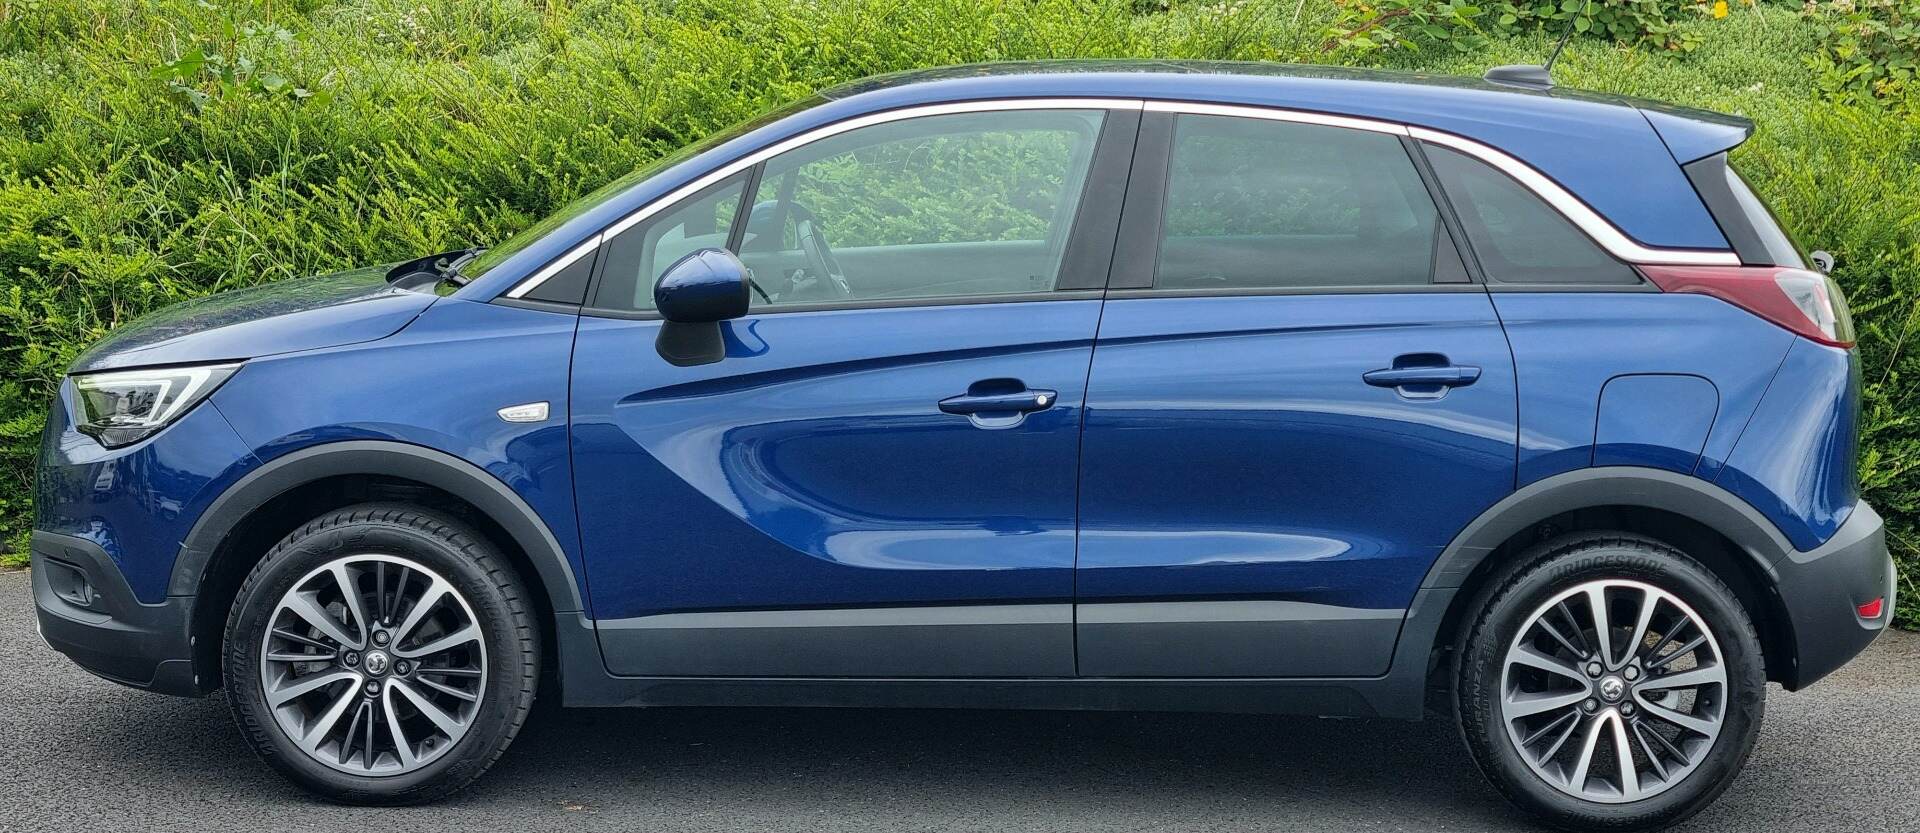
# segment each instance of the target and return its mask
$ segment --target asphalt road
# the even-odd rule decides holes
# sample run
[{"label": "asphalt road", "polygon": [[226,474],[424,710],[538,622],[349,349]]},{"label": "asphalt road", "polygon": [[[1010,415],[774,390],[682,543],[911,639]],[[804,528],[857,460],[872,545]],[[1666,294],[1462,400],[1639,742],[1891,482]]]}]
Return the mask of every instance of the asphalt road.
[{"label": "asphalt road", "polygon": [[[243,746],[220,698],[185,700],[136,692],[90,677],[45,645],[35,634],[26,574],[0,576],[0,831],[535,831],[539,830],[958,831],[1465,831],[1529,829],[1475,773],[1453,731],[1439,724],[1209,715],[852,710],[539,710],[500,763],[474,787],[448,801],[422,808],[371,810],[319,803],[283,783]],[[1834,677],[1802,693],[1771,690],[1764,734],[1743,776],[1689,831],[1920,830],[1920,636],[1894,632]]]}]

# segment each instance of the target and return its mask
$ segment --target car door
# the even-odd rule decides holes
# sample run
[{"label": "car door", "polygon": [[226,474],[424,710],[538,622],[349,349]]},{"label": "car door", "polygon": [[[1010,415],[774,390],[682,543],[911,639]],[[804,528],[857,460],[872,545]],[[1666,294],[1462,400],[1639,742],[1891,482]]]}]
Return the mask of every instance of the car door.
[{"label": "car door", "polygon": [[1502,329],[1483,287],[1471,282],[1448,216],[1438,208],[1416,150],[1396,126],[1244,108],[1204,108],[1209,112],[1150,112],[1141,126],[1133,181],[1165,184],[1130,190],[1089,382],[1082,455],[1077,668],[1088,676],[1353,676],[1385,673],[1406,607],[1428,568],[1458,529],[1513,489],[1516,444],[1514,372]]},{"label": "car door", "polygon": [[[937,114],[887,118],[783,151],[607,237],[589,310],[580,321],[573,371],[573,446],[588,583],[607,666],[621,675],[816,676],[1063,676],[1073,674],[1072,613],[1076,468],[1084,389],[1138,113],[1085,102],[947,105]],[[661,271],[688,252],[722,245],[737,253],[753,275],[750,313],[723,324],[724,358],[682,367],[663,358],[651,290]]]}]

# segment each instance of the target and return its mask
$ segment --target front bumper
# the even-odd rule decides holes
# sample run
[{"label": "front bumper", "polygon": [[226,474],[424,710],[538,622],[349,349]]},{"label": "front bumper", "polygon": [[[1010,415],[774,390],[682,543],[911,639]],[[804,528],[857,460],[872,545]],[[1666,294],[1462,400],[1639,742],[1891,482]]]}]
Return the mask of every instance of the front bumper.
[{"label": "front bumper", "polygon": [[142,604],[134,595],[117,566],[100,546],[87,539],[36,530],[31,537],[32,583],[40,632],[47,643],[93,674],[129,686],[172,695],[199,696],[207,692],[194,674],[190,625],[192,597],[168,597],[156,604]]},{"label": "front bumper", "polygon": [[[1824,545],[1807,552],[1790,552],[1774,564],[1777,591],[1790,623],[1794,652],[1782,681],[1787,690],[1796,690],[1823,678],[1859,654],[1890,625],[1894,613],[1896,582],[1895,567],[1886,545],[1883,520],[1871,506],[1860,500],[1842,526]],[[1870,618],[1859,616],[1858,607],[1882,598],[1880,615]]]}]

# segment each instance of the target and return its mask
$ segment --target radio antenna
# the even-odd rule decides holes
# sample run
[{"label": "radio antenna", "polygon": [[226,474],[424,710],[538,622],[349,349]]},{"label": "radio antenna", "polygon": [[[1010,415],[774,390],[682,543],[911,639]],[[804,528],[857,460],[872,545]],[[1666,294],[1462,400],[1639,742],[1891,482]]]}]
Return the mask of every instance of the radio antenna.
[{"label": "radio antenna", "polygon": [[1591,0],[1584,0],[1579,10],[1570,18],[1553,50],[1542,65],[1510,65],[1495,67],[1487,71],[1483,78],[1491,83],[1524,89],[1540,91],[1549,90],[1554,86],[1551,76],[1551,69],[1570,39],[1577,26],[1577,21],[1584,15],[1591,4]]},{"label": "radio antenna", "polygon": [[1576,27],[1578,21],[1586,12],[1592,0],[1584,0],[1580,9],[1569,21],[1562,33],[1558,42],[1542,66],[1543,70],[1550,74],[1552,67],[1567,44]]}]

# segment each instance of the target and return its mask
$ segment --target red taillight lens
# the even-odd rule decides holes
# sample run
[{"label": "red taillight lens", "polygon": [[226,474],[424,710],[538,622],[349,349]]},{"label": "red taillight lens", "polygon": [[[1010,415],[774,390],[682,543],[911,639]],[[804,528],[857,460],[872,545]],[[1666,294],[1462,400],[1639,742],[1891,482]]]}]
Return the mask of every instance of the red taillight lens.
[{"label": "red taillight lens", "polygon": [[1827,275],[1805,269],[1765,266],[1686,266],[1641,264],[1638,268],[1663,291],[1702,294],[1719,298],[1817,342],[1843,348],[1851,347],[1855,340],[1852,319],[1843,294]]},{"label": "red taillight lens", "polygon": [[1882,615],[1884,604],[1884,597],[1877,598],[1870,602],[1863,604],[1857,606],[1857,612],[1860,617],[1864,619],[1877,619]]}]

